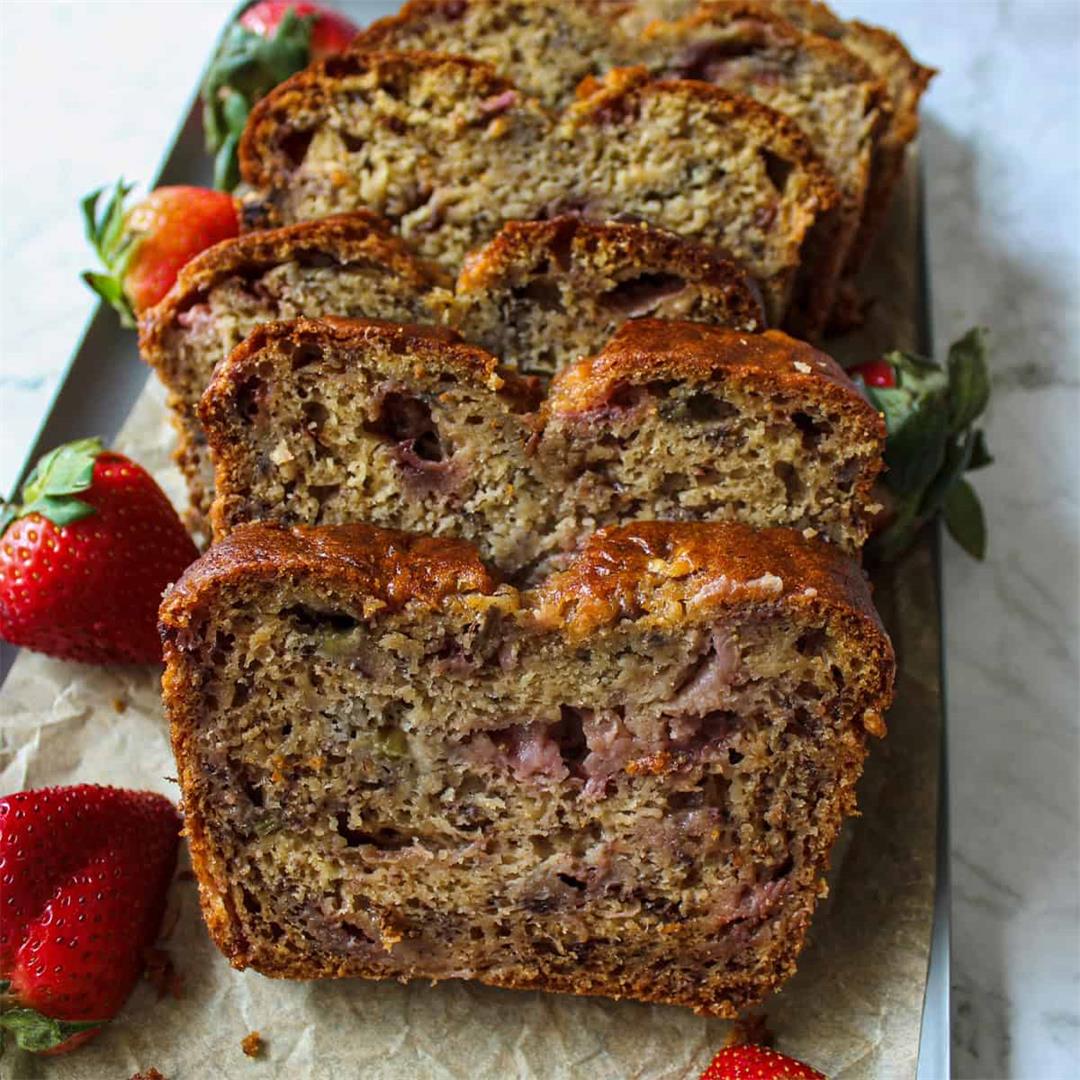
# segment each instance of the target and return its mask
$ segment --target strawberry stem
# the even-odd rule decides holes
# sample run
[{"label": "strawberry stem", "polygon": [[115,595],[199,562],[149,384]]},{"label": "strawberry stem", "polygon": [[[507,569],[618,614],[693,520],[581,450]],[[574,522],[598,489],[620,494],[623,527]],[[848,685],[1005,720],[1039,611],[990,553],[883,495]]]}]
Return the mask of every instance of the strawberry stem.
[{"label": "strawberry stem", "polygon": [[103,209],[99,214],[98,206],[105,189],[101,188],[91,193],[82,200],[81,207],[86,236],[105,268],[105,273],[90,271],[83,272],[83,280],[119,313],[123,325],[130,328],[135,326],[134,312],[124,292],[123,278],[133,253],[133,237],[125,233],[124,225],[126,214],[124,202],[133,187],[120,177]]}]

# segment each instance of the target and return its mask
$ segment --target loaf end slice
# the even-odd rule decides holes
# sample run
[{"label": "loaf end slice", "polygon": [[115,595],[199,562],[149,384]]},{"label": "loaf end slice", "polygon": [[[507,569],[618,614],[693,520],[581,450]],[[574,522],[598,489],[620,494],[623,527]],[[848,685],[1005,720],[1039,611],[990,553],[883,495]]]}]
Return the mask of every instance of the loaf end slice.
[{"label": "loaf end slice", "polygon": [[597,352],[625,320],[646,315],[730,326],[748,331],[764,330],[765,316],[757,284],[737,265],[711,249],[643,223],[595,222],[571,214],[546,221],[510,222],[486,246],[471,254],[458,278],[449,318],[465,336],[527,372],[550,376],[578,358]]},{"label": "loaf end slice", "polygon": [[893,658],[857,566],[838,552],[783,530],[756,534],[742,526],[642,524],[598,534],[576,564],[532,593],[498,585],[466,546],[360,526],[286,530],[260,524],[239,529],[188,571],[163,602],[164,688],[192,855],[210,933],[234,965],[280,977],[469,978],[492,984],[679,1004],[729,1018],[778,987],[794,968],[842,819],[854,811],[856,780],[891,693]]},{"label": "loaf end slice", "polygon": [[260,323],[306,315],[369,316],[412,323],[437,321],[451,285],[443,272],[415,256],[379,217],[364,211],[243,236],[218,244],[186,264],[167,296],[144,316],[140,326],[140,352],[168,390],[168,402],[179,440],[175,457],[188,486],[195,522],[201,526],[213,496],[213,469],[197,414],[197,405],[216,365]]}]

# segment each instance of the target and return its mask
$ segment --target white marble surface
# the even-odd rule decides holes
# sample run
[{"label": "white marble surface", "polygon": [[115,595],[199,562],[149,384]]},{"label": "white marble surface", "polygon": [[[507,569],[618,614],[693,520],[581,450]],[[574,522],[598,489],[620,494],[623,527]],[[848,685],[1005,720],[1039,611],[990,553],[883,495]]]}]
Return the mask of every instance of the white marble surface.
[{"label": "white marble surface", "polygon": [[[945,564],[952,770],[954,1073],[966,1077],[1047,1080],[1076,1076],[1080,1067],[1080,827],[1080,681],[1078,675],[1080,412],[1080,6],[1073,0],[910,0],[843,0],[840,10],[899,30],[920,57],[943,70],[926,102],[923,153],[926,161],[935,333],[939,349],[974,322],[992,328],[996,387],[988,433],[998,464],[976,478],[990,518],[990,558],[978,566],[950,547]],[[77,278],[88,262],[77,213],[79,196],[118,175],[149,178],[159,161],[232,0],[36,2],[0,0],[0,471],[0,490],[8,490],[94,303]]]}]

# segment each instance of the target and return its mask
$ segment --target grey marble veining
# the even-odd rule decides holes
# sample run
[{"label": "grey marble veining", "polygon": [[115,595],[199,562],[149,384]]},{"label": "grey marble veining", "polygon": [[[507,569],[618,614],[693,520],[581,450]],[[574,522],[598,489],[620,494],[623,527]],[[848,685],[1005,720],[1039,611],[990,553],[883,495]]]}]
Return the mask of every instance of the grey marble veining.
[{"label": "grey marble veining", "polygon": [[[839,10],[898,30],[920,58],[942,69],[926,101],[922,154],[925,164],[936,349],[976,322],[991,328],[995,385],[988,436],[998,464],[974,478],[989,512],[990,554],[979,566],[948,546],[945,557],[953,847],[954,1071],[964,1077],[1046,1080],[1076,1076],[1080,1058],[1080,821],[1080,680],[1078,676],[1080,405],[1080,6],[1072,0],[847,0]],[[76,276],[89,262],[76,209],[79,196],[118,175],[151,176],[233,0],[66,3],[6,0],[0,4],[0,410],[0,488],[8,489],[94,302]]]}]

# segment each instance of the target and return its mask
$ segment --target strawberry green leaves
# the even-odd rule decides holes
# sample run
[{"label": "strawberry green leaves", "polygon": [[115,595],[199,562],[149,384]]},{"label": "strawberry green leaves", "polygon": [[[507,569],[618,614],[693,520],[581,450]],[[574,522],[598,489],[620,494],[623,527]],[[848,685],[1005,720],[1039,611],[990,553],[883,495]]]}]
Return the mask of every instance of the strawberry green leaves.
[{"label": "strawberry green leaves", "polygon": [[120,178],[100,212],[99,207],[105,188],[98,189],[82,200],[81,207],[86,235],[106,270],[105,273],[90,271],[83,272],[83,280],[119,313],[122,325],[129,328],[136,326],[134,312],[124,290],[123,279],[133,252],[133,238],[125,229],[125,199],[134,187]]},{"label": "strawberry green leaves", "polygon": [[251,107],[277,84],[305,67],[310,60],[313,17],[299,15],[291,9],[286,11],[275,31],[267,37],[236,22],[229,27],[206,77],[203,88],[203,120],[207,151],[215,156],[214,183],[219,190],[231,191],[239,182],[236,149]]},{"label": "strawberry green leaves", "polygon": [[974,425],[988,406],[990,391],[984,332],[976,327],[951,345],[945,367],[930,359],[898,351],[883,358],[893,369],[895,380],[892,386],[868,385],[857,369],[852,373],[866,396],[884,416],[888,433],[885,484],[895,497],[894,514],[886,527],[871,540],[871,554],[884,562],[893,559],[908,547],[920,526],[940,511],[950,534],[972,557],[983,559],[986,549],[986,523],[980,502],[964,474],[992,463],[982,430]]},{"label": "strawberry green leaves", "polygon": [[37,512],[60,528],[96,513],[94,507],[75,496],[91,488],[95,461],[104,450],[100,438],[93,437],[75,441],[56,448],[42,457],[29,475],[22,489],[22,504],[5,507],[0,515],[0,535],[15,520]]}]

